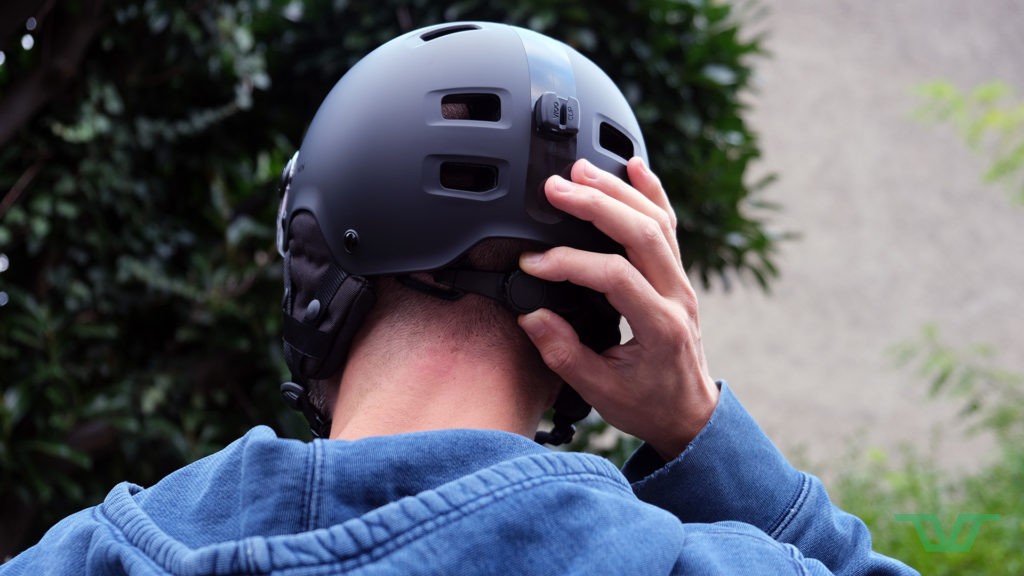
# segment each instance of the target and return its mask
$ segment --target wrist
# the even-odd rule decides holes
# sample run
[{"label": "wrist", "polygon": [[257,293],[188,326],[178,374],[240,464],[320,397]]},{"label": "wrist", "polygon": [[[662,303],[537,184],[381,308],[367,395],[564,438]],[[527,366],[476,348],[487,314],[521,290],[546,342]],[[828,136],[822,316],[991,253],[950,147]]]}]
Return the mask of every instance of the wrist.
[{"label": "wrist", "polygon": [[707,377],[704,386],[699,387],[697,395],[687,399],[685,406],[679,413],[674,415],[670,424],[663,428],[667,433],[657,438],[647,439],[648,443],[666,463],[677,458],[689,445],[704,428],[710,420],[718,404],[720,393],[719,385]]}]

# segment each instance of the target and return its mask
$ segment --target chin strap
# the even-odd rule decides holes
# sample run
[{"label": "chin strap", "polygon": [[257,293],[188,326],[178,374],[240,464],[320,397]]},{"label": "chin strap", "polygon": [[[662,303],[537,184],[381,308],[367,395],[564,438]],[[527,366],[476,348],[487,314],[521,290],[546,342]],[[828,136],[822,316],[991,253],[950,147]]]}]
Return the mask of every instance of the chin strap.
[{"label": "chin strap", "polygon": [[536,442],[556,446],[571,443],[577,429],[575,423],[585,418],[591,410],[591,406],[584,401],[574,389],[564,384],[554,405],[553,426],[550,431],[537,431],[534,438]]},{"label": "chin strap", "polygon": [[[438,298],[456,301],[468,292],[494,299],[520,314],[530,313],[540,308],[547,308],[561,315],[573,326],[583,343],[596,351],[601,352],[619,343],[619,314],[607,301],[603,294],[566,282],[555,283],[536,278],[517,269],[511,272],[493,272],[468,269],[446,269],[433,273],[433,280],[440,286],[428,284],[410,276],[398,277],[399,281],[412,288]],[[570,443],[576,431],[575,423],[586,417],[592,409],[573,388],[565,383],[554,404],[553,427],[550,431],[538,431],[534,439],[539,443],[560,445]]]},{"label": "chin strap", "polygon": [[280,391],[285,402],[290,408],[303,414],[309,424],[311,435],[315,438],[328,438],[330,433],[331,419],[315,407],[310,400],[308,389],[303,385],[293,382],[283,382],[280,387]]}]

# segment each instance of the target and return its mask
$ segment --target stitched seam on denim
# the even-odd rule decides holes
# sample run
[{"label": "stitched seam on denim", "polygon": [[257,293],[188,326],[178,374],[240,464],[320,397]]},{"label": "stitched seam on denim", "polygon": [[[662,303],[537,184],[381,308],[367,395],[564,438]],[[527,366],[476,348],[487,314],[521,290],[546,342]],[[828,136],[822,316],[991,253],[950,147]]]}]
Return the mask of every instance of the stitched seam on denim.
[{"label": "stitched seam on denim", "polygon": [[[411,526],[380,544],[349,558],[333,560],[319,565],[305,565],[304,568],[352,570],[379,560],[427,535],[437,529],[469,516],[491,504],[538,485],[557,481],[573,481],[598,484],[607,484],[620,490],[625,494],[631,493],[620,483],[607,477],[587,472],[558,474],[554,476],[534,477],[523,481],[510,484],[494,492],[484,494],[440,515]],[[272,570],[289,570],[300,566],[280,566],[274,565]]]},{"label": "stitched seam on denim", "polygon": [[312,442],[310,448],[306,453],[306,464],[302,469],[306,477],[304,483],[300,501],[301,511],[300,521],[307,531],[311,529],[311,522],[312,510],[311,512],[312,501],[311,494],[313,490],[312,486],[315,481],[316,472],[315,468],[316,460],[316,455],[315,442]]},{"label": "stitched seam on denim", "polygon": [[326,473],[326,464],[327,452],[322,442],[313,442],[314,462],[314,474],[312,486],[313,491],[311,495],[309,504],[310,510],[310,523],[308,529],[312,530],[317,528],[321,522],[325,479]]},{"label": "stitched seam on denim", "polygon": [[780,519],[776,524],[775,528],[768,533],[775,539],[784,532],[797,516],[807,499],[810,493],[811,485],[810,478],[804,473],[800,473],[801,481],[801,486],[791,503],[786,509],[786,513]]}]

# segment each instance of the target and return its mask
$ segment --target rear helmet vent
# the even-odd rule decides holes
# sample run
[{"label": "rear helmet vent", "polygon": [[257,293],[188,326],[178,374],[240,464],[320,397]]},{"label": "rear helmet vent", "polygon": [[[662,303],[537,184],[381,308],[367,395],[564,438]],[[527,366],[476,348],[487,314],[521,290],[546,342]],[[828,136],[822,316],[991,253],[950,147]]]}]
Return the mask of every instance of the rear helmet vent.
[{"label": "rear helmet vent", "polygon": [[430,31],[421,35],[421,39],[426,42],[451,34],[465,31],[481,29],[476,25],[465,24],[461,25],[455,25]]},{"label": "rear helmet vent", "polygon": [[501,100],[496,94],[478,93],[466,93],[464,94],[450,94],[443,97],[441,103],[441,111],[443,119],[454,120],[474,120],[496,122],[501,119]]},{"label": "rear helmet vent", "polygon": [[599,143],[602,148],[628,161],[634,154],[634,149],[632,141],[623,133],[613,126],[605,122],[601,122],[599,130]]},{"label": "rear helmet vent", "polygon": [[459,162],[443,162],[440,167],[440,183],[445,189],[478,193],[488,192],[495,189],[498,184],[498,168],[491,165]]}]

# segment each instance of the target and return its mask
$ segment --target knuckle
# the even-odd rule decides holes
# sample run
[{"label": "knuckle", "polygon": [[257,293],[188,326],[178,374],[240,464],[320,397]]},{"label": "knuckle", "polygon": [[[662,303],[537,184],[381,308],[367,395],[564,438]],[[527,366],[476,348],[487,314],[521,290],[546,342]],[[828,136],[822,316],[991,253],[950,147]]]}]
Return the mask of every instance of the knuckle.
[{"label": "knuckle", "polygon": [[699,304],[697,296],[692,287],[688,287],[685,292],[684,306],[688,316],[692,319],[696,319],[698,315]]},{"label": "knuckle", "polygon": [[575,366],[575,356],[567,347],[560,345],[554,345],[549,347],[542,352],[542,356],[547,366],[557,373],[562,374],[572,372]]},{"label": "knuckle", "polygon": [[681,303],[673,307],[675,309],[659,316],[663,319],[661,327],[667,341],[678,344],[693,340],[699,331],[696,297],[688,294]]},{"label": "knuckle", "polygon": [[609,284],[624,283],[632,283],[639,273],[627,259],[621,255],[617,254],[606,260],[604,273]]},{"label": "knuckle", "polygon": [[667,313],[669,314],[662,314],[658,316],[658,326],[663,334],[666,343],[676,346],[686,340],[688,334],[687,323],[683,315]]},{"label": "knuckle", "polygon": [[670,218],[668,213],[664,211],[659,210],[653,218],[653,219],[661,229],[665,229],[670,223]]},{"label": "knuckle", "polygon": [[681,299],[680,317],[686,319],[689,325],[696,325],[698,314],[698,304],[696,295],[690,290],[685,290]]},{"label": "knuckle", "polygon": [[654,242],[663,237],[664,233],[664,223],[660,222],[656,219],[652,218],[647,218],[640,228],[641,237],[645,243]]},{"label": "knuckle", "polygon": [[688,340],[690,335],[689,322],[690,318],[687,316],[674,318],[674,321],[669,323],[668,332],[671,341],[677,344]]},{"label": "knuckle", "polygon": [[547,250],[542,261],[544,265],[550,268],[559,268],[563,266],[567,258],[568,248],[564,246],[557,246]]},{"label": "knuckle", "polygon": [[675,228],[675,214],[670,210],[668,211],[660,212],[656,220],[657,220],[662,230],[669,236]]}]

